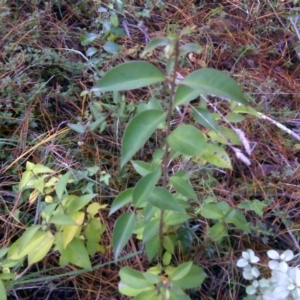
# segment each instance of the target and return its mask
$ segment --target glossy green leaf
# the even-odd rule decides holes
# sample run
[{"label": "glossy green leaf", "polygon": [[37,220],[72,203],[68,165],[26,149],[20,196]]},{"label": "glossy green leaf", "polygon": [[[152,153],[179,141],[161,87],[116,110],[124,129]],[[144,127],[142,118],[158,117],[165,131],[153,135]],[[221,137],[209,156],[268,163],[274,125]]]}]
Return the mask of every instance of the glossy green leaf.
[{"label": "glossy green leaf", "polygon": [[157,47],[161,46],[165,46],[169,43],[169,39],[164,37],[157,37],[150,40],[150,41],[144,49],[143,54],[142,52],[141,57],[143,57],[148,53],[152,51]]},{"label": "glossy green leaf", "polygon": [[146,225],[144,229],[143,236],[143,243],[146,243],[151,240],[154,236],[158,235],[159,231],[159,219],[153,219],[146,223]]},{"label": "glossy green leaf", "polygon": [[44,187],[45,185],[44,178],[42,177],[39,178],[33,181],[31,181],[32,185],[32,187],[39,191],[39,192],[43,194],[44,192]]},{"label": "glossy green leaf", "polygon": [[[76,198],[76,199],[68,201],[65,204],[66,210],[68,214],[78,211],[86,206],[97,194],[88,194],[81,196]],[[71,199],[70,197],[69,199]]]},{"label": "glossy green leaf", "polygon": [[193,263],[190,261],[183,263],[176,267],[174,271],[170,277],[171,280],[179,280],[187,275],[190,270],[191,270]]},{"label": "glossy green leaf", "polygon": [[185,85],[179,85],[176,90],[175,92],[174,99],[174,105],[178,106],[180,105],[184,105],[195,99],[200,96],[200,92],[197,90]]},{"label": "glossy green leaf", "polygon": [[209,231],[208,235],[211,240],[215,242],[220,242],[224,237],[228,236],[228,234],[226,226],[224,223],[218,223],[214,225],[209,229]]},{"label": "glossy green leaf", "polygon": [[129,123],[124,133],[122,141],[122,147],[121,151],[122,155],[121,164],[121,169],[132,157],[145,143],[151,136],[155,131],[157,127],[165,118],[165,114],[160,111],[156,110],[148,110],[143,112],[142,112],[134,117]]},{"label": "glossy green leaf", "polygon": [[193,107],[192,110],[192,115],[195,121],[205,127],[213,130],[217,130],[218,126],[216,121],[212,114],[206,109],[201,107]]},{"label": "glossy green leaf", "polygon": [[226,152],[223,148],[215,144],[208,143],[205,152],[201,155],[203,159],[215,166],[222,168],[225,168],[232,169],[231,161],[230,158]]},{"label": "glossy green leaf", "polygon": [[115,225],[113,233],[113,240],[114,258],[116,262],[119,256],[120,256],[121,252],[128,241],[133,231],[136,221],[136,217],[134,213],[125,213],[120,216],[116,222]]},{"label": "glossy green leaf", "polygon": [[70,172],[67,172],[60,178],[55,187],[55,189],[57,196],[61,201],[62,197],[62,196],[66,189],[66,187],[70,177]]},{"label": "glossy green leaf", "polygon": [[215,96],[229,100],[235,101],[242,104],[247,105],[247,102],[240,88],[234,79],[233,79],[224,72],[209,68],[204,68],[193,72],[186,76],[182,83],[183,84],[188,86],[197,90],[202,94],[206,95],[210,94]]},{"label": "glossy green leaf", "polygon": [[147,203],[148,198],[156,184],[161,176],[161,170],[159,167],[156,171],[151,173],[140,179],[135,188],[134,189],[132,197],[133,197],[133,202],[135,207],[144,207]]},{"label": "glossy green leaf", "polygon": [[192,186],[189,181],[184,179],[181,177],[175,175],[170,178],[170,183],[176,191],[186,198],[191,199],[197,201],[197,196]]},{"label": "glossy green leaf", "polygon": [[[189,289],[199,287],[203,282],[206,277],[206,275],[202,268],[199,267],[195,265],[189,266],[189,261],[178,266],[170,276],[170,279],[171,285],[174,285],[183,289]],[[188,269],[189,269],[185,276],[181,276],[181,272],[183,274]],[[175,280],[173,277],[175,273]],[[176,272],[178,268],[179,270],[180,271]]]},{"label": "glossy green leaf", "polygon": [[263,210],[266,206],[267,208],[267,204],[266,204],[259,200],[255,199],[253,200],[247,200],[240,203],[239,203],[237,207],[243,209],[248,210],[252,210],[258,215],[261,217],[263,217]]},{"label": "glossy green leaf", "polygon": [[147,281],[144,276],[142,272],[138,271],[126,266],[126,267],[121,268],[119,275],[122,282],[133,288],[140,289],[147,288],[152,286],[152,284]]},{"label": "glossy green leaf", "polygon": [[220,219],[224,217],[224,215],[221,209],[215,204],[204,203],[202,208],[201,211],[201,215],[206,218],[211,219]]},{"label": "glossy green leaf", "polygon": [[92,269],[90,259],[86,248],[82,240],[78,238],[74,238],[68,245],[64,251],[63,252],[63,253],[67,258],[69,262],[81,268],[90,270]]},{"label": "glossy green leaf", "polygon": [[214,140],[222,144],[226,144],[225,145],[229,144],[236,145],[240,145],[241,143],[239,138],[237,134],[231,129],[226,127],[220,126],[219,125],[217,131],[211,130],[208,133],[209,136]]},{"label": "glossy green leaf", "polygon": [[37,262],[41,260],[47,255],[51,248],[54,242],[55,238],[51,232],[49,231],[47,231],[45,237],[38,247],[36,247],[31,251],[29,252],[28,257],[28,262],[30,265]]},{"label": "glossy green leaf", "polygon": [[200,130],[195,127],[191,125],[179,125],[167,138],[169,144],[171,148],[183,154],[190,156],[198,156],[202,154],[205,150],[206,146],[206,141],[205,137]]},{"label": "glossy green leaf", "polygon": [[176,201],[170,192],[166,189],[162,187],[154,187],[149,197],[148,201],[154,206],[164,210],[168,210],[181,211]]},{"label": "glossy green leaf", "polygon": [[131,162],[134,168],[137,173],[144,177],[145,176],[148,174],[153,172],[154,171],[153,166],[152,164],[147,163],[143,161],[136,160],[132,160]]},{"label": "glossy green leaf", "polygon": [[0,291],[1,299],[3,300],[7,300],[7,296],[6,291],[4,284],[2,280],[0,280]]},{"label": "glossy green leaf", "polygon": [[143,61],[133,61],[124,63],[108,71],[96,84],[96,86],[91,90],[96,92],[115,91],[120,91],[125,90],[136,89],[151,85],[157,83],[165,81],[166,79],[165,75],[157,68],[153,65],[147,62]]},{"label": "glossy green leaf", "polygon": [[132,201],[132,197],[134,189],[132,187],[121,192],[114,200],[111,207],[110,211],[109,216],[111,215],[118,210],[124,206]]}]

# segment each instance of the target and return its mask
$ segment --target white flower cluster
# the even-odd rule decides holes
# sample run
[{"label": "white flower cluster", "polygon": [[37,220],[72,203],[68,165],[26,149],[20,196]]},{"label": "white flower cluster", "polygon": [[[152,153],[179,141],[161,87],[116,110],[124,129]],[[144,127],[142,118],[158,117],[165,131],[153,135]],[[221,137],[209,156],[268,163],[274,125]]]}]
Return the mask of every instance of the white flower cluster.
[{"label": "white flower cluster", "polygon": [[259,279],[260,273],[259,269],[255,266],[260,260],[255,254],[253,250],[249,249],[245,252],[242,252],[242,257],[237,262],[237,266],[243,269],[243,278],[253,281],[251,285],[247,286],[246,293],[251,296],[246,299],[265,300],[300,300],[300,269],[297,267],[291,267],[286,263],[294,259],[294,253],[290,250],[285,251],[280,255],[276,250],[270,250],[266,253],[271,260],[268,263],[269,268],[272,270],[271,277],[268,279],[263,278]]}]

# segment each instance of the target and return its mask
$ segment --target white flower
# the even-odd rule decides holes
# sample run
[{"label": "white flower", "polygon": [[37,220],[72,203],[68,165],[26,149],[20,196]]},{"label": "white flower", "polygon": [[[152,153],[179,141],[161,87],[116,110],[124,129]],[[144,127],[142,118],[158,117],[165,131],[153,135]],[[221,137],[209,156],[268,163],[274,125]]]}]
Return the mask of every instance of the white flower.
[{"label": "white flower", "polygon": [[280,255],[277,251],[273,250],[269,250],[267,253],[267,254],[272,260],[271,259],[268,263],[270,269],[273,270],[278,270],[282,272],[287,272],[289,268],[288,264],[286,263],[294,258],[294,254],[291,250],[287,250],[285,251]]},{"label": "white flower", "polygon": [[242,252],[242,258],[237,261],[237,266],[243,268],[250,264],[251,263],[253,264],[258,262],[260,259],[256,256],[255,255],[254,251],[250,249],[249,248],[246,252]]}]

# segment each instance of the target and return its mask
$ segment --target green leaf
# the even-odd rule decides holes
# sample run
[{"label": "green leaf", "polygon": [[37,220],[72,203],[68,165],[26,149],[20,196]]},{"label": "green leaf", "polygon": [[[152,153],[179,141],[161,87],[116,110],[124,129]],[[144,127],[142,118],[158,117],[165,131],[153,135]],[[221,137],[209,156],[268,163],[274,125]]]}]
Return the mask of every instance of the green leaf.
[{"label": "green leaf", "polygon": [[116,262],[117,260],[120,255],[122,250],[128,241],[133,231],[136,221],[136,217],[134,213],[126,213],[122,215],[121,215],[116,222],[115,225],[113,233],[113,240],[114,258]]},{"label": "green leaf", "polygon": [[132,187],[121,192],[114,200],[111,207],[110,211],[109,216],[111,215],[118,210],[127,204],[132,201],[132,195],[134,190]]},{"label": "green leaf", "polygon": [[140,293],[139,293],[135,296],[134,300],[138,300],[153,299],[158,299],[157,292],[154,286],[151,290],[144,291]]},{"label": "green leaf", "polygon": [[49,223],[52,223],[56,225],[76,225],[77,227],[77,224],[72,218],[67,215],[63,214],[55,214],[50,218]]},{"label": "green leaf", "polygon": [[84,245],[82,240],[78,238],[74,238],[68,245],[64,251],[63,250],[63,255],[66,256],[69,262],[81,268],[90,270],[92,269],[90,259],[86,248]]},{"label": "green leaf", "polygon": [[174,189],[183,196],[189,199],[193,199],[193,200],[197,201],[197,196],[193,188],[189,182],[189,181],[182,178],[183,177],[176,176],[176,174],[170,178],[170,182]]},{"label": "green leaf", "polygon": [[97,194],[85,194],[87,195],[80,196],[73,200],[70,199],[72,198],[67,198],[71,200],[70,201],[66,201],[64,206],[66,207],[66,210],[68,214],[78,211],[87,205]]},{"label": "green leaf", "polygon": [[224,223],[218,223],[209,228],[209,232],[208,234],[209,238],[215,242],[219,242],[226,236],[228,236],[228,234],[226,226]]},{"label": "green leaf", "polygon": [[245,117],[239,114],[233,113],[231,115],[230,113],[227,117],[226,115],[227,122],[228,121],[232,123],[236,123],[241,122],[245,120]]},{"label": "green leaf", "polygon": [[238,113],[244,113],[256,116],[257,117],[259,116],[258,112],[255,109],[251,108],[253,107],[245,106],[238,105],[233,108],[233,112]]},{"label": "green leaf", "polygon": [[32,171],[34,174],[49,173],[53,173],[55,172],[51,169],[45,166],[40,164],[36,164],[33,168]]},{"label": "green leaf", "polygon": [[7,296],[5,286],[2,280],[0,280],[0,291],[1,299],[3,300],[7,300]]},{"label": "green leaf", "polygon": [[146,254],[150,262],[151,261],[156,257],[159,251],[160,247],[160,242],[158,234],[151,239],[151,240],[147,242],[145,248],[146,246]]},{"label": "green leaf", "polygon": [[143,52],[141,55],[141,57],[143,57],[148,53],[152,51],[157,47],[161,46],[165,46],[169,43],[169,39],[167,38],[161,37],[158,37],[154,38],[148,43]]},{"label": "green leaf", "polygon": [[94,33],[86,33],[86,34],[80,37],[80,39],[82,46],[86,46],[92,42],[99,37],[99,35]]},{"label": "green leaf", "polygon": [[161,175],[161,170],[159,167],[155,172],[151,173],[140,179],[135,188],[134,189],[132,197],[133,199],[134,206],[138,208],[139,207],[144,207],[147,203],[148,198],[159,179]]},{"label": "green leaf", "polygon": [[163,236],[163,245],[164,249],[168,251],[170,253],[174,254],[174,244],[172,240],[169,236]]},{"label": "green leaf", "polygon": [[181,211],[181,210],[176,201],[170,192],[166,189],[162,187],[154,187],[148,199],[149,202],[154,206],[164,210],[168,210]]},{"label": "green leaf", "polygon": [[179,85],[176,90],[175,92],[174,99],[174,105],[177,106],[186,104],[198,97],[200,96],[200,92],[197,90],[185,85]]},{"label": "green leaf", "polygon": [[7,252],[8,252],[9,248],[1,248],[0,251],[0,258],[4,257]]},{"label": "green leaf", "polygon": [[89,47],[86,52],[86,56],[91,57],[96,53],[97,53],[98,50],[94,47]]},{"label": "green leaf", "polygon": [[121,47],[120,45],[116,43],[111,41],[107,41],[103,46],[103,49],[107,52],[111,54],[116,54],[120,51]]},{"label": "green leaf", "polygon": [[194,43],[188,43],[184,44],[181,48],[180,46],[180,56],[184,56],[189,53],[193,52],[199,54],[200,54],[203,48],[203,47],[198,44]]},{"label": "green leaf", "polygon": [[208,143],[205,152],[201,155],[203,159],[217,167],[224,168],[232,169],[231,161],[228,155],[225,150],[221,147],[215,144]]},{"label": "green leaf", "polygon": [[168,265],[170,264],[172,258],[172,254],[170,252],[166,251],[163,256],[163,260],[162,258],[163,265],[167,266]]},{"label": "green leaf", "polygon": [[183,154],[190,156],[197,156],[201,155],[204,151],[206,147],[206,142],[205,137],[200,130],[191,125],[180,125],[169,135],[167,139],[169,144],[171,148]]},{"label": "green leaf", "polygon": [[215,204],[211,204],[205,203],[202,208],[201,211],[201,215],[206,218],[211,219],[221,219],[225,216],[224,215],[221,209]]},{"label": "green leaf", "polygon": [[159,219],[153,219],[146,223],[146,225],[143,232],[143,243],[146,243],[151,240],[154,236],[158,235],[159,229]]},{"label": "green leaf", "polygon": [[151,282],[150,284],[145,278],[142,272],[138,271],[126,266],[126,267],[121,268],[119,275],[122,282],[131,287],[137,289],[142,289],[147,288],[153,286]]},{"label": "green leaf", "polygon": [[214,140],[222,144],[226,144],[225,145],[229,144],[236,145],[240,145],[241,143],[239,138],[237,134],[231,129],[226,127],[220,126],[218,126],[217,131],[211,130],[208,133],[209,136]]},{"label": "green leaf", "polygon": [[157,83],[165,81],[166,79],[165,75],[158,69],[153,65],[147,62],[143,61],[135,61],[131,62],[124,63],[110,70],[99,80],[94,88],[91,90],[95,92],[118,91],[134,89],[137,89]]},{"label": "green leaf", "polygon": [[[202,268],[199,267],[195,265],[189,266],[189,261],[178,266],[170,276],[170,282],[171,284],[184,289],[189,289],[199,287],[203,282],[206,277],[206,275]],[[187,269],[189,271],[183,276],[180,275],[184,274]],[[175,273],[175,278],[173,278],[173,277]]]},{"label": "green leaf", "polygon": [[228,218],[226,215],[224,219],[225,222],[234,224],[236,227],[246,232],[249,231],[249,224],[246,219],[244,215],[241,211],[234,209],[234,213],[229,215]]},{"label": "green leaf", "polygon": [[84,126],[81,124],[73,124],[69,123],[67,124],[69,128],[70,128],[74,131],[80,134],[83,134],[85,131],[85,126]]},{"label": "green leaf", "polygon": [[19,240],[19,254],[27,247],[30,241],[33,237],[35,234],[41,227],[40,225],[33,225],[26,229],[26,230],[23,234]]},{"label": "green leaf", "polygon": [[206,109],[205,109],[201,107],[192,107],[192,115],[195,121],[205,127],[213,130],[217,130],[218,126],[216,121],[212,114]]},{"label": "green leaf", "polygon": [[21,181],[20,181],[18,189],[20,191],[26,186],[32,177],[34,177],[34,175],[31,170],[26,170],[28,171],[25,171],[22,175]]},{"label": "green leaf", "polygon": [[175,225],[183,223],[189,219],[191,218],[191,216],[184,212],[182,212],[166,211],[164,217],[164,221],[165,225],[172,226],[170,225]]},{"label": "green leaf", "polygon": [[237,207],[243,209],[247,210],[252,210],[258,215],[261,217],[263,217],[263,211],[264,207],[267,207],[267,204],[263,203],[263,202],[256,199],[252,200],[247,200],[240,203],[239,203]]},{"label": "green leaf", "polygon": [[40,245],[29,252],[28,257],[28,262],[30,265],[39,261],[43,259],[48,253],[52,246],[54,242],[55,238],[51,232],[49,231],[47,231],[44,239],[42,243],[40,243]]},{"label": "green leaf", "polygon": [[66,187],[70,177],[70,172],[67,172],[60,178],[55,187],[55,189],[57,196],[59,199],[60,201],[62,198],[62,196],[65,191]]},{"label": "green leaf", "polygon": [[186,78],[181,83],[190,87],[197,90],[204,95],[213,95],[222,98],[230,100],[235,101],[242,104],[247,105],[247,102],[240,88],[234,79],[233,79],[224,72],[209,68],[197,70],[184,77]]},{"label": "green leaf", "polygon": [[183,263],[176,267],[173,273],[171,274],[170,279],[173,280],[179,280],[187,275],[190,270],[191,270],[193,263],[190,261]]},{"label": "green leaf", "polygon": [[150,173],[154,171],[153,166],[152,164],[147,163],[143,161],[136,160],[132,160],[131,162],[134,168],[137,173],[144,177],[145,176]]},{"label": "green leaf", "polygon": [[132,157],[145,143],[150,137],[154,132],[157,127],[165,118],[165,114],[160,111],[156,110],[148,110],[142,112],[134,117],[129,123],[124,133],[121,152],[122,152],[121,169]]},{"label": "green leaf", "polygon": [[172,286],[169,291],[170,291],[170,298],[168,299],[173,300],[178,300],[176,299],[185,300],[191,300],[191,298],[187,295],[186,295],[182,289],[176,286]]}]

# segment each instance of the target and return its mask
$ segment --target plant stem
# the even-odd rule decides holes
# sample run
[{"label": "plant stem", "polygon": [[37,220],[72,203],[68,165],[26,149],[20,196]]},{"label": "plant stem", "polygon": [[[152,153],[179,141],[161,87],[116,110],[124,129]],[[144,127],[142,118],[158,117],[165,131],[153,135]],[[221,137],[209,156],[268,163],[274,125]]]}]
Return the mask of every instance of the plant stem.
[{"label": "plant stem", "polygon": [[[178,40],[175,41],[174,50],[174,67],[172,71],[172,75],[170,83],[170,94],[168,107],[167,112],[167,119],[166,134],[165,147],[165,151],[163,159],[163,182],[162,184],[165,189],[167,187],[168,179],[168,175],[169,153],[169,147],[167,139],[168,135],[169,136],[171,129],[171,120],[173,108],[173,101],[175,93],[176,86],[177,72],[179,57],[179,44]],[[163,232],[164,223],[163,220],[165,210],[161,210],[160,219],[159,229],[160,251],[160,256],[162,256]]]}]

